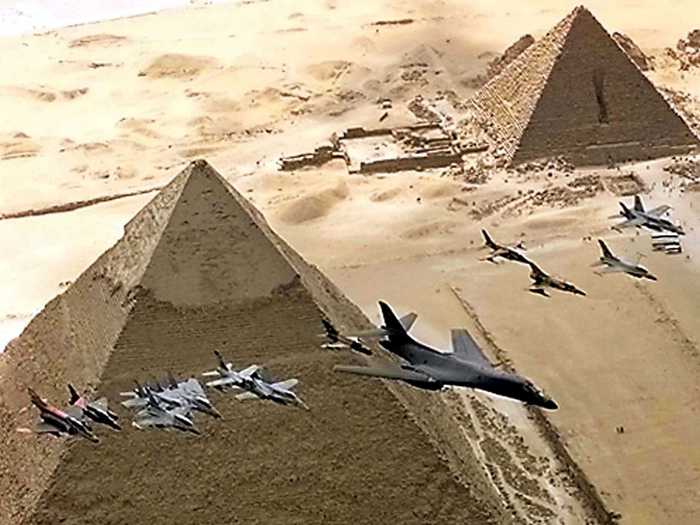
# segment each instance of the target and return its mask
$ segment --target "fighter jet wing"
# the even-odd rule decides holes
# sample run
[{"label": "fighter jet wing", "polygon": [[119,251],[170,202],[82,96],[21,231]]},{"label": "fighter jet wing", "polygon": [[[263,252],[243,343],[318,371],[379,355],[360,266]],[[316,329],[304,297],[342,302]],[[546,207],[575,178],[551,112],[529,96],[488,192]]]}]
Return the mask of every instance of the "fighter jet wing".
[{"label": "fighter jet wing", "polygon": [[55,427],[49,424],[45,423],[37,423],[32,431],[38,434],[54,433],[54,434],[59,432],[59,430]]},{"label": "fighter jet wing", "polygon": [[298,379],[294,378],[290,379],[272,384],[273,387],[288,390],[292,388],[298,384]]},{"label": "fighter jet wing", "polygon": [[238,393],[235,397],[239,400],[248,400],[259,399],[259,397],[255,394],[251,392],[244,392],[239,394]]},{"label": "fighter jet wing", "polygon": [[102,397],[92,402],[92,404],[93,404],[98,407],[105,410],[108,408],[108,401],[106,397]]},{"label": "fighter jet wing", "polygon": [[75,406],[69,406],[62,411],[69,416],[70,416],[77,419],[82,419],[84,413],[82,408]]},{"label": "fighter jet wing", "polygon": [[655,217],[660,217],[672,208],[668,205],[662,205],[652,209],[645,212],[648,215]]},{"label": "fighter jet wing", "polygon": [[242,376],[249,377],[254,373],[260,368],[258,365],[251,365],[238,373]]},{"label": "fighter jet wing", "polygon": [[222,387],[227,386],[233,388],[238,388],[235,378],[229,377],[223,378],[207,382],[206,385],[208,387]]},{"label": "fighter jet wing", "polygon": [[624,228],[641,226],[645,223],[645,219],[641,217],[636,218],[627,220],[617,224],[613,226],[613,229],[617,229]]},{"label": "fighter jet wing", "polygon": [[394,366],[369,367],[361,366],[337,365],[332,370],[339,372],[355,374],[390,379],[424,382],[433,380],[431,377],[419,372]]},{"label": "fighter jet wing", "polygon": [[151,426],[162,425],[164,426],[172,424],[172,419],[165,415],[149,415],[143,415],[141,416],[137,415],[134,422],[138,425]]},{"label": "fighter jet wing", "polygon": [[191,378],[186,381],[182,382],[178,384],[178,388],[182,391],[189,393],[192,393],[196,395],[204,395],[204,390],[198,380]]},{"label": "fighter jet wing", "polygon": [[451,329],[452,348],[455,356],[474,364],[481,366],[492,367],[492,365],[466,329]]},{"label": "fighter jet wing", "polygon": [[597,271],[596,273],[602,274],[609,273],[615,273],[624,272],[626,271],[623,267],[615,265],[616,266],[608,266]]},{"label": "fighter jet wing", "polygon": [[122,401],[121,405],[127,408],[141,408],[147,405],[148,401],[144,398],[133,397],[133,398]]}]

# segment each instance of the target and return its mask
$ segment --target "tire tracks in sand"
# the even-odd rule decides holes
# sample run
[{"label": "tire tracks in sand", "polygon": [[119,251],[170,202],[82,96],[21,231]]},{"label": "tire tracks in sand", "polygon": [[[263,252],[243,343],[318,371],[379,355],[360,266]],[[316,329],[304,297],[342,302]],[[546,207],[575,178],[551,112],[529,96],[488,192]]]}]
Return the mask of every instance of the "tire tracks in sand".
[{"label": "tire tracks in sand", "polygon": [[[572,519],[576,518],[574,505],[578,504],[586,515],[586,523],[615,524],[618,516],[609,510],[595,487],[569,453],[560,437],[559,431],[541,410],[531,407],[523,407],[527,420],[534,428],[536,436],[525,441],[521,423],[516,427],[506,415],[469,393],[461,395],[456,392],[445,401],[463,414],[460,419],[463,424],[465,433],[475,444],[475,451],[485,465],[492,482],[514,512],[526,523],[548,523],[557,518],[566,520],[562,513],[567,511]],[[515,372],[507,352],[496,343],[493,336],[482,323],[474,308],[460,293],[458,289],[450,284],[449,288],[471,321],[473,329],[472,333],[483,346],[485,351],[505,370]],[[534,456],[535,449],[539,457]]]}]

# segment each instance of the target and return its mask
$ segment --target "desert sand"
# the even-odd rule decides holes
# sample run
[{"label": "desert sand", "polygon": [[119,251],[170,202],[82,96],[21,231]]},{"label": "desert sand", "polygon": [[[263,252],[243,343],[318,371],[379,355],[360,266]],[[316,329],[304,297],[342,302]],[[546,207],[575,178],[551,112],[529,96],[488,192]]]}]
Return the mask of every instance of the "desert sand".
[{"label": "desert sand", "polygon": [[[382,127],[416,124],[416,95],[459,119],[464,103],[480,86],[490,61],[525,33],[540,37],[576,5],[572,2],[379,2],[364,5],[332,2],[251,2],[183,9],[0,40],[4,60],[0,104],[0,234],[5,253],[0,263],[0,343],[15,337],[30,318],[122,235],[123,225],[194,158],[204,157],[261,212],[274,230],[308,261],[316,265],[375,322],[377,298],[420,314],[415,334],[423,341],[446,347],[449,327],[467,326],[492,354],[534,380],[559,402],[561,410],[542,416],[515,404],[476,393],[449,392],[432,401],[445,404],[464,424],[464,442],[481,462],[485,476],[516,522],[587,523],[619,518],[620,523],[694,523],[700,511],[699,390],[700,239],[698,186],[666,170],[676,159],[567,171],[555,167],[521,173],[475,165],[480,177],[445,169],[370,175],[350,174],[342,160],[291,172],[278,171],[279,157],[314,150],[334,133],[356,126]],[[586,5],[609,31],[623,31],[654,61],[654,69],[645,73],[691,123],[700,123],[700,67],[684,69],[665,51],[698,26],[700,8],[695,1],[679,1],[670,6],[640,1],[619,5],[594,0]],[[648,234],[614,233],[609,227],[619,199],[610,181],[623,174],[637,175],[648,204],[669,203],[687,231],[681,256],[652,253]],[[487,227],[501,241],[525,240],[529,255],[548,270],[572,280],[589,293],[584,298],[555,294],[550,300],[527,293],[527,269],[516,265],[492,265],[480,261],[480,228]],[[606,238],[615,251],[632,259],[639,252],[660,281],[642,284],[620,275],[597,277],[589,266],[598,256],[596,237]],[[95,199],[142,193],[91,204]],[[377,101],[392,99],[388,112]]]}]

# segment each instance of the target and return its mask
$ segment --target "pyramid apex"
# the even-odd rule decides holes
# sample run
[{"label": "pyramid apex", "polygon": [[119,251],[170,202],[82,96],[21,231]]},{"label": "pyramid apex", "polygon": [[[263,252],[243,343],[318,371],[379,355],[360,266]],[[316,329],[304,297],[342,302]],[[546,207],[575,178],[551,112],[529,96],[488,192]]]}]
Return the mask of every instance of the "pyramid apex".
[{"label": "pyramid apex", "polygon": [[202,175],[217,174],[217,172],[213,166],[206,160],[202,158],[191,161],[185,169],[189,171],[190,176],[197,175]]}]

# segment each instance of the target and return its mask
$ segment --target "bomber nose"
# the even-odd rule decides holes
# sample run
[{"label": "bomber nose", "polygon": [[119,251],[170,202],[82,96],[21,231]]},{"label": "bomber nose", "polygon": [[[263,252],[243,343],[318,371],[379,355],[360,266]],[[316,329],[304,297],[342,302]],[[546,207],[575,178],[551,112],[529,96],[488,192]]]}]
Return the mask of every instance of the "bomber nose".
[{"label": "bomber nose", "polygon": [[552,399],[551,398],[547,398],[542,405],[543,408],[551,410],[556,410],[559,408],[557,403]]}]

